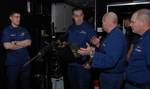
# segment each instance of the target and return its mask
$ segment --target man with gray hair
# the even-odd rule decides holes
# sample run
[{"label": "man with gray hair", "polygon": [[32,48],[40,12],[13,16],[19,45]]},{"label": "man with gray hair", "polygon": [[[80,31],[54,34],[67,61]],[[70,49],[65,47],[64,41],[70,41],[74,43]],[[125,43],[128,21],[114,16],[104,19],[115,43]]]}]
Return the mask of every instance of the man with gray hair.
[{"label": "man with gray hair", "polygon": [[129,59],[129,64],[127,70],[127,82],[125,88],[126,89],[150,89],[150,45],[149,47],[150,43],[150,10],[148,9],[140,9],[133,14],[131,18],[131,24],[130,24],[132,28],[133,32],[138,34],[142,36],[138,39],[138,40],[133,48],[131,55]]},{"label": "man with gray hair", "polygon": [[123,75],[125,71],[126,64],[125,63],[125,58],[127,51],[127,40],[126,38],[121,31],[121,29],[117,26],[118,24],[118,19],[117,15],[113,12],[109,12],[105,14],[102,19],[102,25],[104,30],[107,34],[106,38],[100,44],[100,38],[102,37],[93,37],[91,41],[91,43],[92,43],[97,47],[96,50],[93,50],[92,47],[91,48],[89,44],[87,44],[87,48],[80,48],[80,50],[78,52],[82,55],[90,55],[92,60],[92,64],[91,66],[95,68],[99,68],[101,71],[99,78],[100,76],[100,88],[103,89],[120,89],[120,87],[122,83],[123,79]]}]

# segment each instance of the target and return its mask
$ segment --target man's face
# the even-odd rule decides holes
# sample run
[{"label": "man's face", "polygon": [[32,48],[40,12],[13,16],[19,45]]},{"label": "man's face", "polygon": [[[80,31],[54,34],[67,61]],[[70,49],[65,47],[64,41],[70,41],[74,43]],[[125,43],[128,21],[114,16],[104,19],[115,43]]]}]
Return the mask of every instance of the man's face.
[{"label": "man's face", "polygon": [[78,25],[82,24],[84,16],[83,11],[81,10],[77,10],[73,12],[73,18],[75,22],[76,25]]},{"label": "man's face", "polygon": [[133,14],[133,16],[132,16],[130,25],[134,33],[140,34],[142,30],[143,24],[137,17],[137,14]]},{"label": "man's face", "polygon": [[20,14],[19,13],[15,13],[10,16],[11,24],[17,26],[19,26],[20,22]]},{"label": "man's face", "polygon": [[130,20],[129,19],[125,19],[124,21],[124,25],[125,29],[126,27],[130,27]]},{"label": "man's face", "polygon": [[109,24],[108,20],[103,18],[102,21],[102,27],[105,32],[109,31],[108,30]]}]

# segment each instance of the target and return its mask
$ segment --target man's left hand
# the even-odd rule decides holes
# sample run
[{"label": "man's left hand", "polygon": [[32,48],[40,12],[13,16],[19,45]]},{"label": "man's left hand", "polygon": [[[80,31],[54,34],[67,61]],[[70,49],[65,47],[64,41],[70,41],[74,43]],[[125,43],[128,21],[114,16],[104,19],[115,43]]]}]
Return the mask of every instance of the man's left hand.
[{"label": "man's left hand", "polygon": [[91,69],[91,65],[88,63],[81,65],[86,69]]},{"label": "man's left hand", "polygon": [[92,51],[92,47],[89,47],[91,46],[87,43],[86,42],[87,48],[80,48],[78,51],[79,54],[82,55],[91,55]]}]

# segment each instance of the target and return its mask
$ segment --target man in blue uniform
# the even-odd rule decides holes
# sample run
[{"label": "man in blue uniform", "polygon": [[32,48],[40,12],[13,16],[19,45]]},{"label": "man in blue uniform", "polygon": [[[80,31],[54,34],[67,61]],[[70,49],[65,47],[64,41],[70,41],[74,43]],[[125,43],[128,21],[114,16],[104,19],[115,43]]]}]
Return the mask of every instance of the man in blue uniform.
[{"label": "man in blue uniform", "polygon": [[132,32],[132,29],[130,25],[131,22],[129,17],[128,17],[124,19],[123,20],[124,24],[124,28],[126,31],[125,35],[126,35],[128,42],[128,49],[127,60],[127,62],[131,53],[131,51],[135,43],[140,37],[141,36],[137,34]]},{"label": "man in blue uniform", "polygon": [[[29,55],[26,47],[31,45],[31,39],[29,34],[25,28],[18,26],[20,25],[20,21],[21,15],[18,11],[14,11],[10,14],[9,18],[11,22],[11,25],[5,28],[3,32],[2,38],[2,42],[7,52],[7,57],[5,62],[7,78],[8,80],[8,85],[7,83],[8,89],[17,89],[18,86],[22,87],[18,89],[31,89],[29,88],[30,78],[30,69],[29,65],[25,66],[22,65],[27,62],[29,59]],[[19,79],[21,81],[16,81]]]},{"label": "man in blue uniform", "polygon": [[[80,8],[74,8],[73,10],[73,14],[74,24],[69,27],[68,30],[68,38],[67,40],[69,44],[73,46],[74,44],[74,48],[77,49],[79,47],[86,47],[86,43],[89,43],[91,38],[96,35],[96,33],[94,29],[90,25],[85,22],[84,22],[83,18],[84,18],[83,10]],[[90,74],[89,70],[88,70],[84,68],[84,63],[82,63],[86,60],[86,56],[82,57],[77,60],[69,62],[68,67],[68,72],[70,85],[71,89],[89,89],[90,83]],[[76,62],[79,61],[81,62]]]},{"label": "man in blue uniform", "polygon": [[92,37],[92,43],[97,46],[97,49],[95,50],[92,49],[89,44],[87,44],[87,48],[80,48],[80,50],[78,52],[82,55],[90,55],[92,59],[92,67],[101,69],[100,78],[100,88],[103,89],[119,89],[123,80],[123,77],[126,65],[125,61],[125,57],[127,52],[127,40],[126,38],[121,31],[121,29],[117,26],[118,20],[118,19],[117,15],[113,12],[109,12],[105,14],[102,19],[102,25],[104,30],[107,34],[106,38],[100,44],[100,37],[98,38],[94,37],[93,39]]},{"label": "man in blue uniform", "polygon": [[131,55],[129,59],[129,64],[127,70],[127,83],[125,87],[125,89],[150,89],[150,10],[148,9],[141,9],[137,11],[132,15],[131,21],[131,25],[133,32],[138,34],[142,36],[137,40],[137,41],[133,48]]}]

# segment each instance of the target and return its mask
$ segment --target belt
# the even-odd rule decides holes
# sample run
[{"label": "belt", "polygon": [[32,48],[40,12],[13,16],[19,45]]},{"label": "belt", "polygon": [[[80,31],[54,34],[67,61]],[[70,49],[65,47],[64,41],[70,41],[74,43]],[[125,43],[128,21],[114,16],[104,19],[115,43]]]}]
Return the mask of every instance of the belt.
[{"label": "belt", "polygon": [[125,72],[104,72],[102,73],[111,74],[123,74]]},{"label": "belt", "polygon": [[150,89],[150,83],[145,84],[141,84],[137,83],[127,80],[127,84],[128,83],[131,85],[136,87],[140,89]]}]

